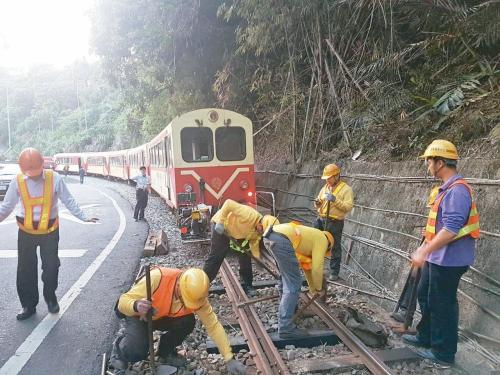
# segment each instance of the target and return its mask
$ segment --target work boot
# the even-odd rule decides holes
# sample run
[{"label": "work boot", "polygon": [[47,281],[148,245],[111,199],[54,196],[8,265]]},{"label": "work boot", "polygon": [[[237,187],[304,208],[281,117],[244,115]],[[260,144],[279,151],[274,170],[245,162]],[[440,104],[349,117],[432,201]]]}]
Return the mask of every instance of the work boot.
[{"label": "work boot", "polygon": [[295,328],[297,329],[290,330],[292,331],[279,332],[279,338],[282,339],[295,339],[302,338],[306,337],[310,335],[310,333],[308,330]]},{"label": "work boot", "polygon": [[339,279],[339,275],[337,274],[330,274],[328,278],[329,281],[338,281]]},{"label": "work boot", "polygon": [[36,307],[23,307],[23,309],[17,314],[16,319],[20,321],[28,319],[30,317],[36,313]]},{"label": "work boot", "polygon": [[405,309],[400,309],[399,311],[395,312],[393,312],[390,316],[395,320],[399,322],[404,323],[405,319],[406,311]]},{"label": "work boot", "polygon": [[47,302],[48,310],[49,312],[53,314],[57,314],[60,310],[60,309],[59,305],[57,301],[49,301]]},{"label": "work boot", "polygon": [[174,367],[186,367],[187,363],[187,359],[184,357],[176,353],[170,353],[165,356],[159,356],[159,363],[163,364],[167,364]]},{"label": "work boot", "polygon": [[435,352],[434,352],[430,349],[418,349],[420,350],[416,350],[417,355],[425,359],[427,359],[435,363],[442,365],[449,366],[453,364],[454,363],[454,359],[449,360],[445,360],[437,356]]},{"label": "work boot", "polygon": [[253,286],[245,284],[243,284],[242,287],[244,291],[248,297],[255,297],[257,294],[256,290]]},{"label": "work boot", "polygon": [[419,347],[428,348],[430,347],[430,345],[419,340],[418,336],[416,335],[405,334],[401,336],[403,341],[404,342],[411,345]]},{"label": "work boot", "polygon": [[118,340],[122,337],[119,337],[113,341],[112,351],[108,362],[109,366],[113,367],[113,369],[120,370],[124,370],[128,368],[128,363],[120,357],[118,349]]}]

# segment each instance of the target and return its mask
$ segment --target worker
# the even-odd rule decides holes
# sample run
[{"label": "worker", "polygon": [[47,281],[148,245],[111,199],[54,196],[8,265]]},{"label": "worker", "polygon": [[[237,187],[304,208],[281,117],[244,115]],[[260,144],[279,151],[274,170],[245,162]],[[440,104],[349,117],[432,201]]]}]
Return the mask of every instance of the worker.
[{"label": "worker", "polygon": [[250,296],[254,295],[252,267],[250,253],[255,257],[260,258],[260,253],[259,244],[263,233],[267,226],[276,221],[276,218],[270,215],[262,215],[251,207],[228,199],[224,203],[220,209],[212,218],[211,248],[203,268],[211,282],[215,278],[225,257],[232,248],[239,256],[239,272],[243,289]]},{"label": "worker", "polygon": [[32,148],[27,148],[20,153],[18,162],[22,173],[11,181],[3,203],[0,207],[0,223],[17,207],[16,218],[19,227],[18,240],[17,292],[23,309],[17,316],[17,320],[24,320],[36,313],[36,307],[39,301],[38,284],[37,247],[40,246],[40,254],[42,265],[43,295],[50,313],[59,313],[59,307],[55,293],[58,285],[58,271],[60,264],[58,256],[59,231],[58,208],[58,199],[60,199],[71,213],[82,221],[95,222],[96,218],[87,218],[69,191],[63,178],[49,170],[43,170],[43,158],[40,152]]},{"label": "worker", "polygon": [[159,267],[151,270],[151,279],[152,301],[147,300],[146,277],[140,278],[129,291],[121,295],[115,306],[115,310],[120,318],[123,318],[123,326],[114,342],[109,364],[116,369],[126,369],[129,363],[133,363],[146,359],[148,354],[148,335],[146,313],[153,308],[153,330],[163,331],[159,342],[158,351],[161,362],[176,367],[184,367],[187,359],[177,354],[176,349],[193,330],[195,325],[195,314],[200,319],[224,359],[228,373],[237,375],[245,373],[247,367],[235,359],[230,346],[228,338],[208,300],[209,278],[201,269],[191,268],[184,270]]},{"label": "worker", "polygon": [[309,288],[309,292],[313,296],[319,293],[326,297],[326,290],[323,275],[324,258],[334,245],[334,238],[330,232],[292,223],[271,225],[264,236],[264,245],[275,256],[282,279],[282,290],[279,311],[278,333],[281,339],[291,339],[306,336],[309,332],[297,328],[293,321],[293,316],[297,306],[302,283],[302,278],[299,266],[304,272]]},{"label": "worker", "polygon": [[85,172],[85,168],[84,170],[83,166],[80,166],[79,168],[79,172],[80,184],[83,184],[84,182]]},{"label": "worker", "polygon": [[342,232],[346,215],[352,210],[353,204],[353,192],[350,186],[340,179],[340,168],[335,164],[327,164],[324,168],[321,179],[326,181],[325,185],[323,186],[314,202],[316,208],[319,215],[313,227],[330,232],[334,238],[334,246],[330,261],[330,273],[329,280],[334,281],[339,279],[342,252],[341,247]]},{"label": "worker", "polygon": [[403,340],[408,343],[429,349],[419,350],[418,355],[436,362],[448,364],[453,363],[457,349],[459,309],[457,299],[457,289],[461,277],[474,262],[475,245],[480,233],[479,218],[472,189],[457,172],[458,153],[456,148],[451,142],[444,140],[434,140],[427,148],[421,158],[425,159],[428,171],[433,177],[443,181],[438,194],[429,212],[425,234],[425,241],[412,256],[414,266],[421,267],[422,271],[417,293],[422,317],[416,328],[418,333],[414,336],[403,334]]},{"label": "worker", "polygon": [[141,165],[140,170],[140,174],[130,179],[136,182],[136,205],[134,211],[134,219],[137,223],[138,220],[144,220],[144,211],[147,206],[148,200],[148,196],[151,192],[151,177],[146,175],[146,167]]}]

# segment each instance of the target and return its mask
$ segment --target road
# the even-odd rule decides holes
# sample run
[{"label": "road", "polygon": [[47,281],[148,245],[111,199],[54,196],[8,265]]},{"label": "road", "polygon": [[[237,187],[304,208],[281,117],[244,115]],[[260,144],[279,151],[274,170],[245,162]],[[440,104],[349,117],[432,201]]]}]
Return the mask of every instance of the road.
[{"label": "road", "polygon": [[[0,224],[0,265],[2,285],[0,292],[0,375],[80,375],[99,374],[103,353],[109,350],[118,321],[113,312],[114,304],[119,294],[129,287],[138,264],[148,230],[146,222],[133,222],[130,203],[97,179],[87,179],[84,185],[80,185],[75,176],[68,176],[67,182],[70,190],[80,205],[88,214],[100,218],[99,224],[84,223],[75,218],[60,204],[60,237],[59,252],[61,263],[57,294],[61,309],[58,315],[49,314],[42,295],[42,284],[39,280],[40,302],[37,307],[37,315],[21,323],[15,319],[21,307],[16,293],[17,241],[17,226],[12,215]],[[39,279],[41,274],[39,260]]]}]

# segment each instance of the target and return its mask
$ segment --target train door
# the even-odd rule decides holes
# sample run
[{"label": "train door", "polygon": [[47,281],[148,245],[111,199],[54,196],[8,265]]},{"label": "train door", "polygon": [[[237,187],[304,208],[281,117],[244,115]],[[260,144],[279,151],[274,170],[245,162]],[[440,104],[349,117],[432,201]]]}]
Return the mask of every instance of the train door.
[{"label": "train door", "polygon": [[163,148],[164,146],[165,168],[165,185],[167,188],[167,194],[168,200],[172,202],[171,195],[171,156],[170,137],[167,135],[164,139],[164,143]]}]

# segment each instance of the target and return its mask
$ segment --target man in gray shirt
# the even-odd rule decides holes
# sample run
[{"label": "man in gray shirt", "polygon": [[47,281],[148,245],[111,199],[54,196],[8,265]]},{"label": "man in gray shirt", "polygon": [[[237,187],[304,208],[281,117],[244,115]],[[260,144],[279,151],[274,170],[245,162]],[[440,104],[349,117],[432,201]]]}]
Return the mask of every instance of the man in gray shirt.
[{"label": "man in gray shirt", "polygon": [[148,201],[148,195],[151,190],[151,177],[146,175],[146,169],[145,165],[140,167],[141,174],[130,179],[136,182],[136,199],[137,201],[134,212],[134,218],[136,222],[144,219],[144,211],[147,205]]},{"label": "man in gray shirt", "polygon": [[59,307],[55,292],[58,285],[58,271],[60,264],[58,253],[59,231],[58,208],[58,198],[62,201],[69,211],[76,217],[85,222],[96,222],[97,218],[88,218],[81,209],[69,191],[63,179],[52,171],[43,169],[43,158],[39,151],[32,148],[27,148],[20,153],[19,162],[22,173],[11,181],[4,200],[0,208],[0,222],[7,218],[16,207],[16,220],[19,226],[18,239],[17,291],[23,309],[17,316],[17,320],[24,320],[35,314],[39,298],[38,285],[37,247],[40,246],[40,254],[42,262],[42,278],[44,285],[43,294],[50,313],[59,313]]}]

